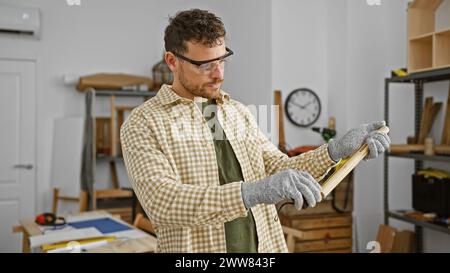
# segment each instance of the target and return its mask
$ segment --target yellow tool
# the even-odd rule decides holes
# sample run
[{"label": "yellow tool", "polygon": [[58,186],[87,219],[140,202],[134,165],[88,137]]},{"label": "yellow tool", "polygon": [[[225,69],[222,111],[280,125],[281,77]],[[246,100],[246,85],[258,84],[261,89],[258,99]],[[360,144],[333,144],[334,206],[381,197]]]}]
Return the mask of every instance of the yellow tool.
[{"label": "yellow tool", "polygon": [[399,68],[401,69],[396,69],[391,72],[392,77],[401,77],[406,76],[408,75],[407,70],[406,68]]},{"label": "yellow tool", "polygon": [[115,240],[118,239],[114,236],[103,236],[99,237],[96,237],[85,239],[60,242],[52,244],[46,244],[42,245],[42,250],[45,251],[53,250],[54,249],[67,247],[70,242],[74,242],[74,241],[82,245],[95,242],[104,241],[110,242]]}]

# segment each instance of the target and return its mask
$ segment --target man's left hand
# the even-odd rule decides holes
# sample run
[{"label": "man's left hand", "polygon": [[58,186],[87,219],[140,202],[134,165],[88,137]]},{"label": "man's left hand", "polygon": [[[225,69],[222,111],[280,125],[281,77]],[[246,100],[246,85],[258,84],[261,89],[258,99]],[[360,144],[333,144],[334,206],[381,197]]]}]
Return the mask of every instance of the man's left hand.
[{"label": "man's left hand", "polygon": [[343,137],[337,140],[331,139],[328,146],[328,149],[331,159],[337,162],[341,159],[349,157],[359,149],[363,143],[367,143],[369,149],[369,153],[365,159],[366,161],[375,158],[389,148],[391,141],[388,135],[377,130],[387,125],[385,121],[379,121],[368,124],[364,124],[357,128],[352,129],[346,133]]}]

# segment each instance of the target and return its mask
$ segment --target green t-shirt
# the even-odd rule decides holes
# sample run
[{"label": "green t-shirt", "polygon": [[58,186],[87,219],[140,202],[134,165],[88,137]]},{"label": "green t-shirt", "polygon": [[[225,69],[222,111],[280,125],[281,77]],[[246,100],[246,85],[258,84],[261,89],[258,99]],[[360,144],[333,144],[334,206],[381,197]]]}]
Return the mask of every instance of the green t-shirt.
[{"label": "green t-shirt", "polygon": [[[241,168],[233,149],[216,117],[217,107],[215,100],[210,100],[198,104],[210,128],[213,136],[219,173],[220,184],[222,185],[233,182],[242,181],[244,180]],[[247,217],[241,217],[225,223],[226,244],[228,253],[257,253],[258,240],[256,230],[256,226],[252,212],[249,210]]]}]

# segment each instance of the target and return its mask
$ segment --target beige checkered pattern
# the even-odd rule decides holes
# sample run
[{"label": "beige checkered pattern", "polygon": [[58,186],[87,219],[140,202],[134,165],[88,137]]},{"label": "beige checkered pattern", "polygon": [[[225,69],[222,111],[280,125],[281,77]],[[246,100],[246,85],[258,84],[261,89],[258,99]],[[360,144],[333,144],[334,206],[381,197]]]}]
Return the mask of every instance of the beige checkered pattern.
[{"label": "beige checkered pattern", "polygon": [[[335,164],[329,157],[326,144],[313,151],[291,158],[279,151],[264,135],[259,129],[253,116],[243,104],[231,99],[223,90],[217,102],[219,120],[241,166],[245,182],[241,181],[220,185],[214,146],[209,128],[201,112],[193,101],[180,97],[167,85],[163,85],[157,95],[133,110],[121,129],[121,140],[125,164],[134,190],[142,206],[156,228],[158,240],[157,252],[226,252],[226,245],[224,223],[247,215],[241,194],[241,184],[259,180],[288,168],[294,168],[307,171],[317,179],[322,178]],[[278,252],[287,252],[287,248],[275,206],[262,204],[251,208],[255,220],[259,243],[258,249],[259,253]]]}]

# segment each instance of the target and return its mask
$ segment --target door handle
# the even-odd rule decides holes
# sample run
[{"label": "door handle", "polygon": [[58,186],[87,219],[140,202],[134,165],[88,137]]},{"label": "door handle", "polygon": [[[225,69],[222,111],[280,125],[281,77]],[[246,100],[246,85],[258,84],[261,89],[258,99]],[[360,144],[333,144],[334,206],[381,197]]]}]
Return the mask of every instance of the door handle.
[{"label": "door handle", "polygon": [[12,167],[19,169],[24,169],[29,170],[33,169],[33,165],[31,164],[17,164]]}]

